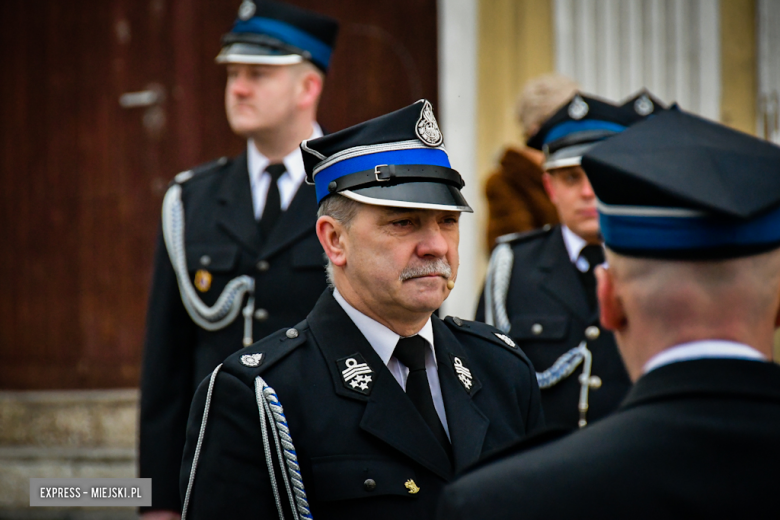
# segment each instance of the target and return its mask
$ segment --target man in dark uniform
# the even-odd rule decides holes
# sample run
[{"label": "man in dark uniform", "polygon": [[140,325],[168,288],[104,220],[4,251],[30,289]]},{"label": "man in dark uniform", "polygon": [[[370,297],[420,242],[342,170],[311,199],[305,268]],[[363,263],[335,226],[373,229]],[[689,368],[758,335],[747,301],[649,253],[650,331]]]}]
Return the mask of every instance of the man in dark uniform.
[{"label": "man in dark uniform", "polygon": [[438,518],[449,520],[480,518],[502,519],[597,518],[765,518],[776,510],[777,467],[780,463],[780,368],[771,360],[773,331],[780,323],[780,147],[674,109],[655,116],[594,148],[581,161],[597,195],[609,267],[598,271],[602,324],[613,330],[629,373],[636,383],[617,412],[593,425],[546,445],[517,454],[508,453],[501,461],[474,471],[446,490]]},{"label": "man in dark uniform", "polygon": [[471,210],[460,191],[464,181],[450,165],[430,102],[423,100],[403,109],[323,138],[302,143],[308,176],[315,183],[320,206],[317,233],[329,259],[329,278],[334,288],[326,290],[306,320],[229,357],[196,392],[190,416],[180,483],[186,518],[300,518],[339,519],[363,517],[375,519],[431,518],[440,491],[453,475],[488,452],[518,440],[541,424],[539,393],[531,364],[515,343],[491,326],[450,317],[443,321],[433,314],[454,286],[457,275],[460,213]]},{"label": "man in dark uniform", "polygon": [[223,48],[215,60],[228,68],[225,101],[227,117],[234,133],[247,138],[247,151],[232,159],[223,158],[178,175],[167,193],[163,207],[163,232],[158,243],[149,305],[141,391],[140,476],[153,478],[153,504],[145,518],[179,518],[180,506],[178,482],[188,410],[197,384],[229,354],[305,317],[326,285],[323,254],[313,227],[316,220],[314,188],[304,183],[305,172],[299,145],[302,140],[323,135],[315,119],[317,106],[338,26],[335,20],[280,2],[244,0],[231,32],[223,37]]},{"label": "man in dark uniform", "polygon": [[546,424],[570,428],[581,427],[610,413],[616,408],[631,386],[611,333],[600,328],[593,270],[604,258],[593,190],[579,164],[583,153],[598,142],[617,134],[648,113],[638,115],[633,106],[619,107],[601,100],[578,94],[546,121],[527,144],[545,152],[543,183],[560,217],[561,225],[527,233],[502,236],[492,255],[485,288],[479,305],[476,319],[496,326],[520,344],[538,371]]}]

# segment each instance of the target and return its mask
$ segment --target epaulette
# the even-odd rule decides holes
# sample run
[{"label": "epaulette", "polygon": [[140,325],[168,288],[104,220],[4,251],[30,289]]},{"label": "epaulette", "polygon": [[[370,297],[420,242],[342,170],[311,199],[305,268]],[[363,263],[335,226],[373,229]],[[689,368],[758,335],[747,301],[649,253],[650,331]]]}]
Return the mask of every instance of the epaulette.
[{"label": "epaulette", "polygon": [[211,171],[215,171],[220,167],[228,163],[228,157],[223,156],[222,158],[199,165],[191,169],[178,173],[171,183],[182,184],[189,181],[194,178]]},{"label": "epaulette", "polygon": [[490,325],[481,322],[464,320],[460,318],[451,316],[447,316],[443,321],[454,333],[465,333],[485,339],[512,352],[530,365],[530,362],[523,351],[519,347],[510,337],[503,333],[498,329]]},{"label": "epaulette", "polygon": [[496,240],[496,244],[515,243],[546,235],[553,230],[553,226],[549,224],[545,224],[542,228],[527,231],[512,233],[500,236]]},{"label": "epaulette", "polygon": [[224,361],[223,368],[235,375],[250,385],[256,377],[285,357],[297,348],[306,342],[308,333],[308,324],[305,320],[291,328],[282,329],[231,355]]}]

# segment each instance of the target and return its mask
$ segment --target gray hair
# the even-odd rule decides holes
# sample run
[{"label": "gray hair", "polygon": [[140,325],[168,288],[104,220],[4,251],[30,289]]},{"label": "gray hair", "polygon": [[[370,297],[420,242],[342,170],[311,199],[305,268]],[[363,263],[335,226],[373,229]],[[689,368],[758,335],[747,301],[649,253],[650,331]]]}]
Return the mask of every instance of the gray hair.
[{"label": "gray hair", "polygon": [[[360,203],[340,194],[336,193],[328,196],[320,203],[317,214],[318,219],[323,216],[328,216],[332,218],[348,229],[357,212],[361,205]],[[331,288],[335,287],[334,282],[334,266],[325,253],[324,255],[327,262],[326,271],[327,283]]]}]

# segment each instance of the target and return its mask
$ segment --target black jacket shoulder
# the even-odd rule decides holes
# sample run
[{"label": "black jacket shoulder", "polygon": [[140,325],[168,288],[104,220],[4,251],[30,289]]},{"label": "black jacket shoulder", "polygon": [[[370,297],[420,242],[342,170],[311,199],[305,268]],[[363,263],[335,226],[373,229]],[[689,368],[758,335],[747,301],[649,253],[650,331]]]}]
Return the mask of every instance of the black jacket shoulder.
[{"label": "black jacket shoulder", "polygon": [[256,377],[262,374],[292,352],[306,343],[310,333],[305,319],[294,327],[282,329],[264,338],[250,346],[242,349],[229,356],[223,363],[223,370],[237,377],[245,383],[251,386]]},{"label": "black jacket shoulder", "polygon": [[464,320],[457,317],[447,316],[443,321],[454,334],[460,339],[461,335],[466,335],[481,338],[505,350],[511,352],[522,360],[530,367],[532,366],[525,354],[513,340],[498,329],[490,325],[481,322],[475,321]]},{"label": "black jacket shoulder", "polygon": [[225,156],[220,158],[194,167],[188,170],[183,171],[177,174],[172,181],[171,184],[182,184],[189,183],[209,177],[210,175],[220,171],[229,164],[232,160]]},{"label": "black jacket shoulder", "polygon": [[508,244],[513,245],[548,236],[557,227],[547,224],[541,228],[528,231],[512,233],[498,237],[496,240],[496,244]]}]

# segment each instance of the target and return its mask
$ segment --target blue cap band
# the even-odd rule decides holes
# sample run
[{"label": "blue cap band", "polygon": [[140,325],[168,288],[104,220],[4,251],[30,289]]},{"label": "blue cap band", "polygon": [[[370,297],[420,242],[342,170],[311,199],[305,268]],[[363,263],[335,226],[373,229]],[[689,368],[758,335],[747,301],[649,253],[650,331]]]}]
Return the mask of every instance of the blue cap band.
[{"label": "blue cap band", "polygon": [[637,250],[663,250],[692,251],[731,246],[744,246],[768,244],[780,241],[780,207],[760,217],[747,221],[737,221],[711,216],[680,217],[619,215],[599,213],[600,228],[606,245],[611,248],[624,251]]},{"label": "blue cap band", "polygon": [[560,138],[566,137],[568,135],[576,132],[580,132],[592,130],[606,130],[618,133],[626,129],[625,126],[611,122],[591,119],[577,121],[567,121],[553,128],[545,137],[543,144],[547,144]]},{"label": "blue cap band", "polygon": [[254,17],[245,21],[237,20],[232,29],[232,33],[256,33],[269,35],[287,44],[309,52],[311,56],[311,60],[327,70],[332,51],[328,45],[298,28],[287,23],[274,19],[258,17]]},{"label": "blue cap band", "polygon": [[446,152],[440,149],[432,148],[417,148],[373,153],[342,160],[320,171],[315,175],[314,180],[318,203],[326,196],[330,194],[328,186],[331,182],[344,176],[354,173],[372,169],[379,165],[388,165],[393,164],[398,165],[423,164],[450,167],[450,163]]}]

